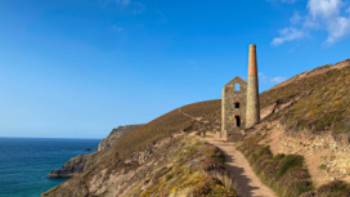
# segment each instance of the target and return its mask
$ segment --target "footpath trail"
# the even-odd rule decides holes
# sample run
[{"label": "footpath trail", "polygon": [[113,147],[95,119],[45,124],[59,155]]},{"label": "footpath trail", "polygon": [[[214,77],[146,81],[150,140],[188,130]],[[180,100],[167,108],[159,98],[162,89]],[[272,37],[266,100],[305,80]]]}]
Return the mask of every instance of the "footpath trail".
[{"label": "footpath trail", "polygon": [[240,197],[277,197],[277,195],[268,187],[261,182],[254,172],[249,163],[242,153],[238,151],[235,147],[233,143],[223,141],[214,135],[208,135],[207,137],[203,138],[205,141],[219,148],[225,152],[227,159],[227,164],[229,168],[230,174],[232,178],[234,183],[235,183],[237,192]]},{"label": "footpath trail", "polygon": [[[254,172],[252,168],[247,160],[241,152],[236,149],[234,143],[224,141],[215,135],[210,135],[200,138],[207,142],[221,149],[225,153],[226,157],[227,165],[229,168],[230,177],[233,179],[233,183],[235,183],[236,189],[239,197],[277,197],[277,195],[267,186],[261,182],[261,181]],[[203,118],[201,117],[196,117],[189,114],[185,112],[180,109],[179,112],[183,114],[184,116],[189,118],[195,121],[204,123]]]}]

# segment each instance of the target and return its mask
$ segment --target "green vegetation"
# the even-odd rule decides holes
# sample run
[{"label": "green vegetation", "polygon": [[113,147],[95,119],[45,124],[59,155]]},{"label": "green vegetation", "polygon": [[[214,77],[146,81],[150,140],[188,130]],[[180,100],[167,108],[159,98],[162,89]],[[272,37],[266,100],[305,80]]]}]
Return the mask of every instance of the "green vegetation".
[{"label": "green vegetation", "polygon": [[[122,134],[119,138],[115,139],[115,142],[110,150],[99,153],[95,155],[94,160],[90,166],[95,166],[86,170],[86,172],[81,176],[90,177],[89,174],[93,174],[98,171],[105,169],[111,170],[120,167],[120,162],[118,162],[126,159],[135,152],[142,151],[150,147],[158,141],[176,134],[182,131],[187,131],[189,132],[197,128],[194,126],[201,126],[194,122],[194,120],[184,115],[183,113],[189,114],[192,116],[200,116],[211,122],[217,122],[220,112],[220,102],[216,101],[208,101],[204,102],[192,104],[176,109],[142,126],[136,127],[128,132]],[[208,130],[212,130],[214,126],[218,127],[220,123],[208,125]]]},{"label": "green vegetation", "polygon": [[239,146],[239,150],[244,154],[249,161],[256,173],[262,180],[266,184],[270,186],[279,196],[284,197],[297,197],[303,193],[310,191],[313,189],[311,178],[304,164],[304,160],[302,156],[296,155],[285,155],[281,154],[274,156],[271,152],[268,146],[261,145],[258,143],[261,136],[255,136],[247,139]]},{"label": "green vegetation", "polygon": [[[279,196],[284,197],[350,197],[350,184],[340,181],[335,181],[315,189],[313,187],[312,181],[307,169],[305,166],[303,157],[299,155],[290,155],[280,154],[273,156],[268,146],[262,145],[258,142],[265,137],[258,133],[246,139],[240,144],[238,148],[246,157],[252,166],[255,172],[265,184],[271,187]],[[323,168],[322,164],[319,168]]]},{"label": "green vegetation", "polygon": [[[280,119],[287,129],[296,131],[306,129],[313,132],[321,132],[327,130],[331,130],[335,136],[346,133],[350,135],[350,108],[348,107],[350,104],[350,80],[350,66],[340,69],[329,69],[331,66],[326,66],[314,70],[305,77],[301,79],[294,78],[292,82],[280,87],[271,90],[262,94],[261,100],[262,106],[267,106],[277,102],[284,103],[289,101],[294,98],[298,98],[297,102],[288,109],[274,116],[277,118],[281,117]],[[314,73],[322,71],[321,75]],[[349,60],[343,64],[350,64]]]},{"label": "green vegetation", "polygon": [[[305,129],[314,133],[332,129],[334,136],[350,134],[350,66],[340,69],[333,69],[329,65],[316,69],[310,73],[304,73],[305,77],[294,77],[289,82],[265,92],[261,96],[261,108],[278,103],[279,104],[287,103],[294,100],[292,105],[269,117],[280,121],[291,131],[299,131]],[[112,174],[119,169],[131,171],[139,166],[125,165],[123,161],[127,160],[136,152],[143,151],[151,147],[162,139],[169,137],[183,131],[198,131],[198,127],[211,131],[220,128],[221,104],[220,100],[214,100],[189,105],[179,108],[129,132],[122,134],[110,150],[95,154],[88,162],[86,171],[82,174],[53,189],[53,194],[61,193],[63,197],[73,193],[81,192],[76,196],[85,196],[89,195],[88,184],[94,176],[100,175],[103,170],[106,174]],[[176,155],[174,167],[160,169],[155,177],[157,181],[142,195],[146,196],[155,192],[162,192],[160,188],[166,188],[170,192],[177,192],[192,185],[191,191],[198,196],[235,196],[229,188],[233,188],[230,179],[224,174],[223,155],[218,151],[199,144],[190,146],[186,146],[185,152],[181,151]],[[266,184],[270,186],[282,197],[292,197],[311,193],[321,197],[336,196],[348,196],[349,185],[341,182],[336,182],[322,187],[314,192],[310,176],[305,168],[303,157],[296,155],[279,155],[273,156],[269,148],[259,144],[260,136],[255,136],[244,141],[239,148],[246,156],[257,173]],[[201,117],[210,124],[202,125],[184,114],[196,117]],[[173,188],[173,184],[179,187]]]},{"label": "green vegetation", "polygon": [[316,197],[314,196],[321,197],[349,197],[350,195],[350,184],[340,181],[335,181],[318,188],[316,191],[307,193],[301,196],[302,197]]},{"label": "green vegetation", "polygon": [[175,110],[164,115],[135,130],[134,132],[130,132],[126,133],[117,140],[116,146],[112,148],[122,155],[127,155],[135,151],[142,150],[149,145],[154,143],[163,138],[168,137],[180,131],[184,131],[191,127],[194,123],[192,119],[183,115],[183,111],[194,116],[201,116],[209,121],[214,119],[213,115],[215,112],[220,113],[220,103],[213,101],[204,102],[188,105],[183,107]]},{"label": "green vegetation", "polygon": [[176,154],[167,159],[171,159],[166,163],[171,163],[171,167],[160,168],[156,174],[155,172],[152,179],[153,184],[149,185],[145,191],[133,191],[133,193],[140,193],[140,196],[147,197],[160,194],[164,196],[169,196],[173,195],[178,196],[219,197],[236,197],[236,194],[232,185],[225,185],[225,182],[216,177],[213,172],[219,173],[224,167],[224,154],[217,148],[211,145],[200,142],[193,138],[188,139],[184,139],[176,150]]},{"label": "green vegetation", "polygon": [[[330,69],[330,65],[318,68],[307,74],[304,74],[308,76],[301,79],[293,78],[290,83],[283,86],[277,87],[265,92],[261,96],[261,108],[277,103],[283,104],[298,98],[298,100],[291,107],[276,114],[273,118],[280,119],[288,129],[296,131],[306,129],[315,132],[320,132],[328,129],[333,130],[335,135],[343,133],[350,133],[350,107],[349,109],[350,102],[350,66],[340,69]],[[220,100],[214,100],[188,105],[180,108],[166,114],[131,132],[127,133],[119,139],[115,148],[120,155],[127,155],[131,152],[141,150],[162,138],[167,137],[179,131],[191,131],[199,128],[191,118],[184,116],[183,112],[195,117],[201,117],[209,122],[206,129],[209,130],[220,128],[221,104]],[[322,71],[322,74],[309,74]]]}]

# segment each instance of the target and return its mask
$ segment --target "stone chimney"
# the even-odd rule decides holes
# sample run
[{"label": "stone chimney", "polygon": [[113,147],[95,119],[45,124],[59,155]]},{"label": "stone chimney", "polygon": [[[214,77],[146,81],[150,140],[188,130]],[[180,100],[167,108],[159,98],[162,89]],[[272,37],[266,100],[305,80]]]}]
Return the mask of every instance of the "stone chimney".
[{"label": "stone chimney", "polygon": [[248,78],[246,108],[246,128],[250,128],[252,127],[260,121],[260,113],[259,94],[258,73],[257,65],[256,46],[257,45],[251,44],[249,47],[249,53]]}]

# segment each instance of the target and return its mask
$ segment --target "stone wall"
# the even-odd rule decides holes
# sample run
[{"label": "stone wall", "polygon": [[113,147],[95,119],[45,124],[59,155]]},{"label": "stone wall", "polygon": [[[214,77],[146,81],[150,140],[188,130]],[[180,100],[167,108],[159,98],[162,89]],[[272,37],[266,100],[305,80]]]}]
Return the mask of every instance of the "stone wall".
[{"label": "stone wall", "polygon": [[245,128],[246,120],[245,121],[246,113],[246,97],[247,83],[239,77],[236,77],[224,86],[222,94],[222,120],[221,137],[227,140],[234,140],[234,141],[238,140],[242,137],[241,130]]}]

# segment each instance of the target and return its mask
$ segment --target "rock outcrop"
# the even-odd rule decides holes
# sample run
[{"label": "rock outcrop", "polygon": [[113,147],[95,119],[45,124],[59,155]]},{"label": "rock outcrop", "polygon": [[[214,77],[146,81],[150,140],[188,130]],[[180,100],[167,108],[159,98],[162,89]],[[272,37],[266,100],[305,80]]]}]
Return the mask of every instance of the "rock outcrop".
[{"label": "rock outcrop", "polygon": [[[76,174],[81,173],[82,173],[88,164],[94,162],[93,157],[97,154],[95,153],[90,153],[92,154],[87,154],[79,155],[70,159],[69,161],[64,164],[65,165],[60,168],[55,170],[53,170],[48,174],[48,178],[53,179],[63,179],[70,178]],[[120,136],[125,133],[134,130],[138,128],[143,125],[129,125],[125,126],[121,126],[112,130],[108,137],[101,141],[98,146],[97,152],[104,151],[110,149]]]},{"label": "rock outcrop", "polygon": [[75,174],[83,172],[84,169],[89,159],[90,160],[92,156],[92,154],[83,154],[85,155],[80,155],[73,158],[66,162],[62,168],[55,170],[51,171],[48,176],[48,178],[53,179],[62,179],[71,178]]},{"label": "rock outcrop", "polygon": [[99,143],[98,148],[98,152],[111,148],[116,141],[117,137],[118,138],[124,133],[132,131],[142,126],[143,125],[127,125],[125,126],[121,126],[117,128],[114,128],[107,138],[106,138]]}]

